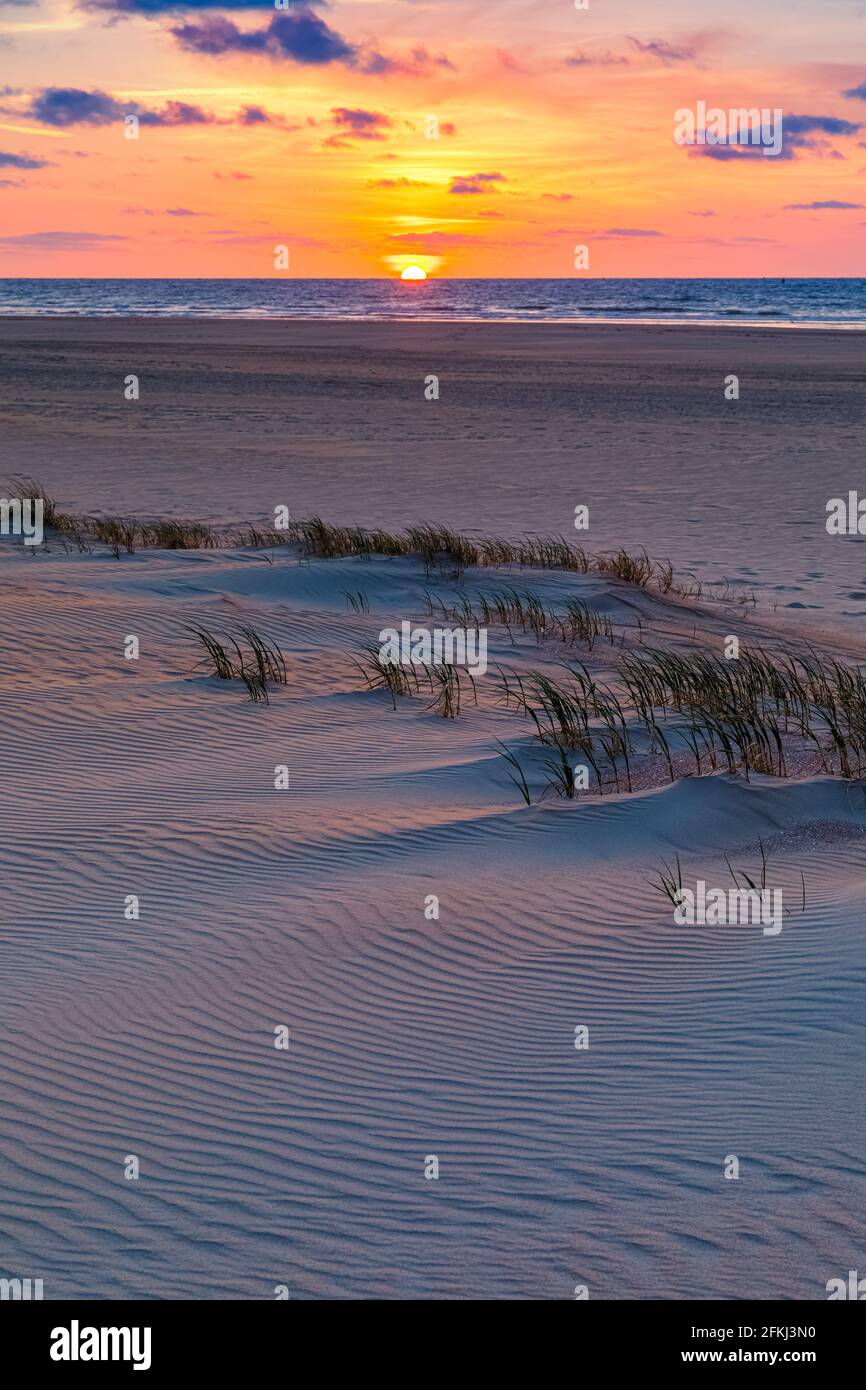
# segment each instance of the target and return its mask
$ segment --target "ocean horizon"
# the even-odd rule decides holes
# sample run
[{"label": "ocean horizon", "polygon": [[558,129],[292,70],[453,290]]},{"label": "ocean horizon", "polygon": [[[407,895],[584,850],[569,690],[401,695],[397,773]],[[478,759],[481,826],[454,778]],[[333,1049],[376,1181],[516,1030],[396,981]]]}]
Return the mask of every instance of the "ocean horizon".
[{"label": "ocean horizon", "polygon": [[450,279],[442,277],[414,283],[393,279],[286,279],[262,278],[141,278],[0,278],[0,317],[141,317],[168,318],[534,322],[637,322],[702,325],[734,324],[744,326],[866,329],[866,278],[649,278],[550,279],[528,278]]}]

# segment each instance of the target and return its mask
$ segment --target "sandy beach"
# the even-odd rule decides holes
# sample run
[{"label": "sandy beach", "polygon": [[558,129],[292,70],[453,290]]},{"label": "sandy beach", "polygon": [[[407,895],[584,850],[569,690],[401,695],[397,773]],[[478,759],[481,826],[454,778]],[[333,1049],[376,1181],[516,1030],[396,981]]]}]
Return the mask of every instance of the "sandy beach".
[{"label": "sandy beach", "polygon": [[[36,473],[71,510],[190,515],[217,522],[271,515],[279,502],[301,517],[317,512],[331,520],[394,526],[432,518],[474,533],[571,532],[575,505],[590,506],[591,545],[643,547],[706,580],[728,579],[755,591],[763,603],[820,627],[832,617],[858,629],[866,612],[866,566],[854,541],[826,535],[826,501],[857,486],[856,453],[864,423],[866,378],[861,334],[827,331],[535,325],[54,320],[0,320],[0,417],[9,471]],[[125,401],[123,381],[130,372],[140,377],[140,400]],[[425,401],[424,382],[431,373],[439,377],[439,400]],[[725,377],[739,376],[740,400],[725,400]]]},{"label": "sandy beach", "polygon": [[[866,793],[858,767],[843,771],[820,720],[814,745],[783,728],[786,764],[731,773],[704,745],[700,767],[689,762],[688,719],[669,700],[674,767],[635,717],[626,736],[631,763],[598,755],[603,774],[572,799],[547,788],[549,743],[497,677],[562,680],[565,662],[623,700],[623,662],[654,652],[722,657],[728,636],[777,661],[819,653],[854,669],[864,658],[865,567],[860,541],[826,534],[825,502],[857,486],[866,375],[859,333],[604,326],[0,320],[0,411],[5,473],[37,476],[65,514],[199,519],[217,528],[214,548],[113,550],[89,529],[50,531],[43,549],[0,542],[0,753],[9,791],[3,800],[0,1134],[0,1204],[10,1267],[45,1280],[45,1298],[272,1298],[279,1284],[294,1298],[572,1298],[580,1285],[595,1299],[826,1298],[826,1282],[863,1262]],[[302,544],[233,544],[223,528],[272,525],[276,507],[350,526],[395,528],[440,521],[474,537],[558,534],[600,556],[622,547],[672,564],[680,586],[629,582],[593,559],[584,571],[540,564],[459,566],[397,553],[323,557]],[[536,595],[550,616],[580,604],[600,625],[595,639],[516,621],[488,623],[489,666],[448,719],[425,689],[390,700],[352,662],[387,627],[426,622],[509,587]],[[653,878],[678,859],[686,882],[731,885],[730,868],[759,876],[762,851],[790,909],[775,935],[755,925],[678,924]],[[246,623],[279,644],[288,674],[255,703],[239,681],[210,675],[190,625],[230,635]],[[528,774],[526,805],[498,746],[513,750]],[[574,532],[575,506],[590,507],[590,531]],[[724,399],[728,375],[739,376],[740,400]],[[139,377],[139,400],[123,398],[128,375]]]}]

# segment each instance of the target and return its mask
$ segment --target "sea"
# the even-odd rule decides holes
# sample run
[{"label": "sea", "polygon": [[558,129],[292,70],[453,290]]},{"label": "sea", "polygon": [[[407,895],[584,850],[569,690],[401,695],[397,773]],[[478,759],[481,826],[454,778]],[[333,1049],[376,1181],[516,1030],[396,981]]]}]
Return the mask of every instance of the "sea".
[{"label": "sea", "polygon": [[866,328],[866,278],[754,279],[636,278],[618,279],[455,279],[433,278],[420,282],[385,279],[298,279],[271,277],[222,279],[105,279],[17,278],[0,280],[0,316],[51,316],[334,320],[338,319],[554,322],[592,321],[760,325],[782,327]]}]

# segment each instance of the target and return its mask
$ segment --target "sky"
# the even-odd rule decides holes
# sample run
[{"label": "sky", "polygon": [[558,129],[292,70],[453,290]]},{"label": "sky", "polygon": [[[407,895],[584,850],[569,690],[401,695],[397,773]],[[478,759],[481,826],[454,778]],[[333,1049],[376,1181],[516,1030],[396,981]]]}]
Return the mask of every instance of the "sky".
[{"label": "sky", "polygon": [[[0,0],[0,276],[395,276],[411,262],[438,276],[860,276],[866,274],[866,0],[498,0],[233,0]],[[700,102],[708,108],[782,111],[780,153],[769,156],[715,120],[714,143],[676,143],[677,112],[696,112],[695,141],[701,140]]]}]

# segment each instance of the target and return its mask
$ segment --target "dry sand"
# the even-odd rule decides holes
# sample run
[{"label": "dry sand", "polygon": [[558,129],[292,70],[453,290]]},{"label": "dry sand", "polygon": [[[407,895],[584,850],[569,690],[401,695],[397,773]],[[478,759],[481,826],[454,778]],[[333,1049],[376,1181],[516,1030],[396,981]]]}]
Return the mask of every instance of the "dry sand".
[{"label": "dry sand", "polygon": [[[434,518],[474,532],[571,531],[575,505],[591,506],[591,545],[645,547],[706,579],[728,578],[754,589],[763,603],[821,626],[839,618],[858,630],[866,613],[866,560],[862,540],[827,536],[826,501],[858,487],[866,413],[864,335],[854,332],[599,326],[0,319],[0,419],[6,468],[36,472],[73,511],[189,514],[216,521],[267,516],[282,501],[299,517],[317,511],[332,520],[394,526]],[[129,373],[140,376],[140,401],[125,402],[122,383]],[[440,400],[424,401],[424,380],[432,373],[440,378]],[[724,400],[724,380],[732,373],[740,378],[740,401]]]},{"label": "dry sand", "polygon": [[[569,1298],[580,1283],[596,1298],[824,1298],[826,1281],[864,1265],[864,785],[835,778],[690,778],[625,794],[523,806],[493,745],[500,738],[531,756],[531,730],[481,677],[479,703],[447,722],[415,698],[392,710],[384,694],[365,690],[350,657],[383,627],[424,614],[424,588],[455,592],[410,560],[299,561],[290,550],[77,554],[52,543],[46,554],[0,544],[0,755],[2,759],[0,1195],[4,1274],[45,1279],[45,1297],[270,1297],[281,1283],[296,1297]],[[678,507],[670,533],[707,549],[717,522],[745,553],[761,529],[751,510],[768,490],[809,515],[861,438],[860,335],[458,326],[104,323],[0,324],[0,379],[6,470],[37,472],[70,510],[193,513],[222,521],[266,517],[276,502],[350,521],[400,523],[436,516],[482,531],[567,529],[576,502],[593,506],[592,545],[638,539],[686,564],[651,528]],[[774,882],[808,886],[808,904],[773,938],[754,927],[678,927],[649,881],[662,856],[680,855],[689,877],[726,884],[725,852],[754,870],[759,837],[771,842]],[[513,580],[557,601],[579,595],[620,623],[642,616],[672,643],[715,642],[732,627],[757,640],[778,638],[778,618],[698,609],[592,576],[523,572]],[[266,707],[196,670],[186,620],[222,626],[249,619],[280,640],[291,674]],[[766,515],[749,563],[774,584],[806,583]],[[562,655],[491,630],[491,659],[524,670]],[[820,589],[823,627],[843,624],[830,579]],[[744,393],[738,408],[722,401],[721,377],[739,369]],[[508,576],[466,574],[466,590],[494,589]],[[423,375],[439,370],[441,401],[423,402]],[[141,374],[141,401],[122,402],[125,373]],[[371,612],[348,609],[345,592],[362,590]],[[141,897],[140,920],[124,919],[125,895]],[[129,633],[141,639],[140,661],[122,659]],[[816,484],[811,471],[819,438],[827,467]],[[274,790],[276,765],[290,767],[290,790]],[[289,1052],[274,1049],[275,1026],[291,1029]],[[740,1180],[723,1179],[727,1155],[740,1157]],[[426,895],[440,897],[439,921],[424,919]],[[590,1028],[589,1051],[574,1050],[576,1026]],[[139,1181],[122,1176],[129,1154],[140,1157]],[[441,1163],[438,1182],[423,1178],[429,1154]],[[843,633],[835,650],[862,655]]]}]

